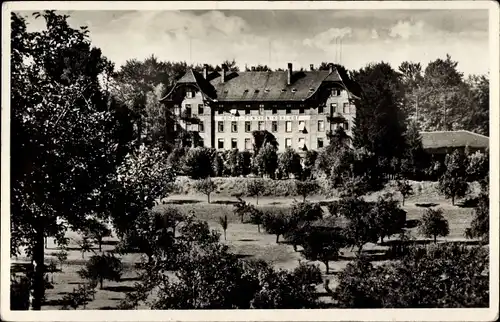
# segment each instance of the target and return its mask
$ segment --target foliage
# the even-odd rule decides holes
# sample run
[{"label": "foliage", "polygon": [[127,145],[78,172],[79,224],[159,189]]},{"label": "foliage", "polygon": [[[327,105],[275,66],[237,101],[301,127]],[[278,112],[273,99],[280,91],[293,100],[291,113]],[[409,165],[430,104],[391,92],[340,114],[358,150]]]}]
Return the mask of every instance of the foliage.
[{"label": "foliage", "polygon": [[483,243],[488,243],[489,239],[489,198],[488,194],[484,192],[480,194],[479,199],[478,205],[474,208],[474,217],[470,225],[470,227],[466,229],[465,234],[466,238],[477,238],[481,239]]},{"label": "foliage", "polygon": [[303,197],[303,202],[305,202],[307,197],[307,196],[312,195],[317,192],[318,192],[320,188],[318,184],[315,180],[311,180],[301,181],[297,180],[295,184],[296,186],[296,193],[301,196]]},{"label": "foliage", "polygon": [[29,309],[30,303],[30,297],[31,281],[29,277],[25,276],[16,276],[15,274],[11,274],[10,285],[10,310],[22,310],[24,311]]},{"label": "foliage", "polygon": [[260,195],[264,192],[264,183],[262,179],[252,179],[247,181],[246,190],[247,195],[256,197],[256,204],[258,204],[258,199]]},{"label": "foliage", "polygon": [[314,150],[307,150],[304,159],[303,164],[302,175],[302,179],[305,180],[309,179],[313,179],[313,177],[316,161],[318,157],[318,152]]},{"label": "foliage", "polygon": [[184,157],[189,150],[189,148],[181,147],[175,147],[168,156],[166,161],[168,166],[175,172],[181,172],[182,170],[182,166],[184,161]]},{"label": "foliage", "polygon": [[262,223],[264,228],[267,233],[276,235],[276,243],[279,243],[279,236],[285,234],[289,230],[290,224],[290,216],[283,212],[278,210],[274,213],[266,212],[263,217],[263,221]]},{"label": "foliage", "polygon": [[198,147],[196,148],[192,148],[188,150],[182,161],[183,163],[183,172],[188,176],[193,179],[202,179],[206,178],[210,176],[212,172],[212,168],[213,150],[205,147]]},{"label": "foliage", "polygon": [[103,281],[105,280],[120,281],[123,269],[122,263],[120,259],[110,254],[104,254],[100,255],[93,255],[85,265],[85,267],[78,272],[81,277],[88,280],[93,281],[98,281],[102,290],[103,286]]},{"label": "foliage", "polygon": [[252,132],[253,140],[253,149],[254,157],[258,155],[261,149],[262,148],[269,144],[274,150],[277,150],[279,145],[276,138],[273,134],[266,130],[257,130],[259,131],[254,131]]},{"label": "foliage", "polygon": [[454,245],[450,246],[443,245],[438,247],[422,248],[415,248],[400,260],[374,266],[362,258],[348,264],[346,268],[338,274],[339,285],[334,292],[333,297],[341,308],[442,308],[487,307],[489,302],[488,261],[488,252],[483,248],[477,247],[469,248],[465,246]]},{"label": "foliage", "polygon": [[254,167],[257,173],[261,176],[268,176],[273,179],[275,178],[275,173],[277,169],[278,157],[277,158],[276,148],[274,148],[272,144],[267,143],[261,148],[260,148],[254,158]]},{"label": "foliage", "polygon": [[282,178],[289,178],[291,173],[296,178],[300,178],[302,171],[300,156],[293,150],[294,149],[287,147],[283,153],[281,153],[278,159],[278,170]]},{"label": "foliage", "polygon": [[422,179],[424,173],[424,169],[429,166],[429,158],[422,146],[422,140],[417,122],[411,122],[408,127],[404,135],[406,144],[406,151],[404,152],[399,171],[395,171],[395,173],[399,172],[407,178],[417,180]]},{"label": "foliage", "polygon": [[425,213],[422,219],[422,223],[420,227],[420,231],[424,236],[429,237],[433,237],[435,244],[437,241],[437,236],[446,237],[449,233],[449,228],[448,221],[444,218],[442,209],[436,209],[428,208]]},{"label": "foliage", "polygon": [[217,187],[214,181],[212,181],[210,177],[208,177],[204,179],[201,179],[197,182],[195,186],[196,190],[206,195],[207,195],[207,200],[209,204],[210,202],[210,197],[211,193],[215,191]]},{"label": "foliage", "polygon": [[312,222],[323,218],[323,211],[319,203],[303,202],[293,202],[291,210],[291,220],[297,222]]},{"label": "foliage", "polygon": [[94,251],[93,250],[93,245],[88,235],[83,235],[82,237],[77,243],[80,249],[80,251],[82,255],[82,259],[84,259],[84,256],[86,252]]},{"label": "foliage", "polygon": [[409,196],[414,194],[413,189],[411,185],[408,180],[397,180],[396,183],[396,190],[401,194],[402,198],[402,205],[404,206],[405,199]]},{"label": "foliage", "polygon": [[488,176],[489,172],[489,162],[488,153],[484,154],[477,150],[475,153],[468,156],[467,159],[467,164],[466,172],[468,177],[468,181],[473,181],[480,180]]},{"label": "foliage", "polygon": [[62,299],[63,305],[62,309],[66,309],[71,308],[75,310],[82,305],[85,310],[87,304],[89,303],[91,299],[94,295],[96,291],[93,288],[86,285],[79,284],[77,288],[73,288],[72,292],[64,295]]},{"label": "foliage", "polygon": [[60,249],[59,251],[55,253],[55,255],[61,266],[61,270],[64,263],[67,260],[68,256],[68,252],[64,249]]},{"label": "foliage", "polygon": [[444,194],[446,198],[452,198],[452,205],[456,204],[455,203],[455,198],[460,197],[464,197],[469,189],[467,182],[466,173],[466,160],[463,152],[459,150],[455,150],[451,155],[447,155],[445,161],[446,170],[443,174],[439,179],[439,190]]},{"label": "foliage", "polygon": [[332,229],[316,228],[309,232],[305,237],[303,241],[303,250],[302,255],[309,260],[318,260],[325,264],[326,270],[326,274],[329,274],[329,261],[337,260],[339,256],[339,250],[345,246],[345,239],[342,233],[341,229]]},{"label": "foliage", "polygon": [[86,230],[85,234],[91,238],[98,244],[99,250],[101,253],[102,249],[102,244],[103,238],[112,236],[111,235],[111,231],[107,226],[106,224],[100,221],[95,219],[91,219],[85,226],[86,226]]},{"label": "foliage", "polygon": [[397,201],[390,197],[389,198],[379,197],[376,203],[373,204],[370,211],[373,214],[375,222],[381,242],[383,242],[384,237],[389,237],[393,235],[401,232],[405,225],[406,221],[406,212],[399,207]]},{"label": "foliage", "polygon": [[133,138],[128,110],[109,95],[106,85],[114,66],[101,53],[99,49],[91,47],[85,27],[74,29],[69,27],[66,16],[57,15],[53,10],[41,13],[34,13],[35,17],[43,19],[46,27],[41,31],[27,32],[25,18],[13,13],[11,17],[11,137],[16,143],[11,152],[12,171],[11,176],[12,187],[11,222],[11,252],[16,255],[20,247],[26,247],[27,253],[35,262],[37,267],[33,283],[33,309],[39,310],[44,296],[43,269],[44,255],[43,248],[44,236],[54,237],[59,244],[67,227],[78,228],[82,218],[90,213],[103,211],[102,203],[108,181],[130,147],[129,143]]}]

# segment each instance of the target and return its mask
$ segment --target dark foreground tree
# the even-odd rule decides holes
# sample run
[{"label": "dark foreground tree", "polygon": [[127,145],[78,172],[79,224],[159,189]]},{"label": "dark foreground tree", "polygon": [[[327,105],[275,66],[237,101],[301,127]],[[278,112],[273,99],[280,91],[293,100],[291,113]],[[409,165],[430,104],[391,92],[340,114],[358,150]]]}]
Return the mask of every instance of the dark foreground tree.
[{"label": "dark foreground tree", "polygon": [[359,259],[347,265],[346,269],[338,274],[339,285],[333,292],[333,297],[341,308],[468,308],[487,307],[489,303],[489,269],[488,250],[481,247],[472,247],[453,245],[444,245],[427,248],[415,248],[400,260],[386,263],[376,267],[364,259]]},{"label": "dark foreground tree", "polygon": [[39,32],[28,32],[24,18],[17,14],[11,14],[11,140],[16,143],[11,149],[11,197],[11,254],[17,254],[20,247],[26,247],[27,254],[36,264],[32,285],[33,291],[32,309],[40,310],[44,296],[44,236],[54,237],[57,244],[64,243],[64,233],[69,226],[78,231],[85,216],[100,211],[107,187],[106,183],[116,172],[116,167],[127,152],[133,135],[128,110],[111,98],[106,87],[114,66],[101,53],[99,49],[91,47],[86,28],[74,29],[68,25],[67,16],[61,16],[52,11],[33,14],[45,22],[46,29]]}]

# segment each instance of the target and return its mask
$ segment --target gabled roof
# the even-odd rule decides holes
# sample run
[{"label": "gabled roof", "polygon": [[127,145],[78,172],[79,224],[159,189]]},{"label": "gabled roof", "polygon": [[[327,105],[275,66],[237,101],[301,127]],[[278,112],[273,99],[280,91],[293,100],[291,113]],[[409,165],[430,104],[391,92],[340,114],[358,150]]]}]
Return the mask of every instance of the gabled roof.
[{"label": "gabled roof", "polygon": [[[191,84],[198,85],[202,92],[211,99],[222,102],[249,101],[303,101],[311,97],[320,87],[325,82],[334,82],[345,85],[337,70],[329,71],[318,70],[312,71],[292,71],[291,84],[287,86],[287,71],[277,71],[269,72],[265,71],[231,72],[226,72],[224,83],[222,83],[222,75],[218,72],[213,72],[208,75],[206,79],[199,73],[191,69],[176,82],[175,88],[161,100],[167,99],[174,90],[177,85],[184,84]],[[358,97],[351,93],[353,99]]]},{"label": "gabled roof", "polygon": [[422,145],[424,149],[454,148],[470,146],[468,147],[472,148],[487,148],[489,145],[489,137],[472,132],[464,130],[458,130],[456,131],[440,131],[424,132],[420,132],[422,140]]}]

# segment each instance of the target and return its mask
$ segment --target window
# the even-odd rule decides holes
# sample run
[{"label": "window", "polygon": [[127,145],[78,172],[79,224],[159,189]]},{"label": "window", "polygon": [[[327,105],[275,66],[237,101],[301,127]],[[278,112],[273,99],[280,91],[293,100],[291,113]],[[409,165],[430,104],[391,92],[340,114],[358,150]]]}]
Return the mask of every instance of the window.
[{"label": "window", "polygon": [[342,91],[338,89],[334,89],[332,93],[332,96],[340,96],[341,92]]},{"label": "window", "polygon": [[250,121],[246,121],[245,124],[245,132],[251,132],[251,123]]},{"label": "window", "polygon": [[272,109],[272,114],[277,114],[277,109],[275,104]]},{"label": "window", "polygon": [[246,107],[245,110],[245,115],[249,115],[250,114],[250,110],[249,107]]},{"label": "window", "polygon": [[218,149],[224,149],[224,139],[220,139],[222,138],[218,139]]},{"label": "window", "polygon": [[175,105],[174,108],[174,114],[178,116],[180,115],[180,107],[177,105]]},{"label": "window", "polygon": [[236,138],[232,138],[231,141],[231,147],[232,149],[236,149],[237,147],[237,140]]},{"label": "window", "polygon": [[289,103],[286,107],[286,114],[291,114],[291,106]]},{"label": "window", "polygon": [[299,130],[300,132],[304,132],[305,130],[305,121],[299,121]]},{"label": "window", "polygon": [[322,148],[324,145],[324,143],[323,138],[317,138],[317,146],[318,148]]},{"label": "window", "polygon": [[201,137],[198,141],[198,145],[199,147],[203,147],[204,145],[204,141]]},{"label": "window", "polygon": [[349,113],[349,104],[350,103],[347,102],[343,103],[343,113]]},{"label": "window", "polygon": [[223,112],[222,108],[219,108],[218,113],[219,115],[223,114]]},{"label": "window", "polygon": [[324,131],[324,121],[322,120],[318,120],[318,131]]},{"label": "window", "polygon": [[304,108],[302,105],[299,109],[299,114],[304,114]]},{"label": "window", "polygon": [[277,132],[278,130],[278,122],[276,121],[272,121],[272,132]]},{"label": "window", "polygon": [[231,132],[233,133],[237,132],[237,122],[233,121],[232,123],[231,121]]},{"label": "window", "polygon": [[189,98],[193,98],[193,92],[191,91],[187,91],[186,93],[186,97]]},{"label": "window", "polygon": [[261,131],[265,129],[265,125],[264,121],[259,121],[258,124],[258,130]]},{"label": "window", "polygon": [[246,150],[250,150],[252,149],[252,145],[251,140],[250,138],[245,138],[245,148]]},{"label": "window", "polygon": [[318,114],[320,114],[324,113],[324,107],[325,106],[321,105],[319,106],[318,107]]},{"label": "window", "polygon": [[291,132],[292,130],[292,122],[290,121],[286,121],[286,132]]},{"label": "window", "polygon": [[298,148],[302,150],[306,149],[305,148],[305,138],[299,138],[298,141]]},{"label": "window", "polygon": [[349,122],[345,122],[344,124],[344,128],[346,131],[349,130]]},{"label": "window", "polygon": [[222,121],[218,121],[218,132],[224,132],[224,122]]},{"label": "window", "polygon": [[198,107],[198,114],[204,114],[204,108],[203,104],[199,104]]},{"label": "window", "polygon": [[186,104],[185,106],[186,110],[186,114],[187,116],[191,116],[192,114],[191,108],[191,104]]},{"label": "window", "polygon": [[330,105],[332,114],[334,112],[336,112],[337,108],[337,103],[331,103]]},{"label": "window", "polygon": [[292,139],[290,138],[286,138],[285,141],[285,146],[286,148],[291,147]]},{"label": "window", "polygon": [[203,121],[200,121],[199,126],[199,132],[204,132],[204,125]]},{"label": "window", "polygon": [[260,104],[259,107],[259,115],[263,115],[264,113],[264,104]]}]

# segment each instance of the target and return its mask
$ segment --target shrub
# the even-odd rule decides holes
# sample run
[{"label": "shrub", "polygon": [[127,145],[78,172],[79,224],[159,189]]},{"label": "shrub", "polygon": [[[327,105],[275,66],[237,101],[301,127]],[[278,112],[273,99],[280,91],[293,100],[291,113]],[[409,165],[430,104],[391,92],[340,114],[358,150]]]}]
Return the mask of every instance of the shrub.
[{"label": "shrub", "polygon": [[478,203],[474,210],[474,217],[471,223],[469,228],[466,229],[465,234],[466,238],[480,238],[483,242],[488,243],[489,239],[489,198],[486,193],[482,193],[479,197]]},{"label": "shrub", "polygon": [[261,148],[257,154],[254,159],[254,166],[257,172],[261,176],[268,176],[273,179],[275,178],[275,173],[277,169],[278,158],[277,155],[276,150],[271,144],[266,144]]},{"label": "shrub", "polygon": [[293,149],[288,147],[283,153],[281,153],[278,159],[278,170],[282,177],[289,178],[290,174],[293,174],[295,178],[299,178],[302,172],[302,168],[301,164],[300,157]]},{"label": "shrub", "polygon": [[314,150],[307,150],[304,158],[303,165],[302,178],[303,180],[312,179],[313,177],[316,161],[318,157],[318,152]]},{"label": "shrub", "polygon": [[182,160],[184,173],[188,176],[193,179],[199,179],[206,178],[210,176],[212,172],[212,163],[214,151],[211,149],[203,147],[190,148]]},{"label": "shrub", "polygon": [[123,269],[122,263],[120,259],[109,254],[102,255],[96,255],[92,256],[83,269],[78,272],[80,276],[85,279],[91,280],[98,281],[101,289],[103,288],[103,281],[105,280],[120,281]]},{"label": "shrub", "polygon": [[468,156],[467,160],[468,166],[467,164],[466,172],[468,177],[468,181],[473,181],[480,180],[488,176],[489,170],[489,165],[488,154],[481,153],[480,151],[476,151],[475,153]]},{"label": "shrub", "polygon": [[426,210],[426,211],[423,217],[421,226],[420,227],[420,231],[424,236],[429,237],[433,237],[435,244],[437,241],[437,236],[446,237],[449,233],[449,229],[448,222],[443,216],[443,211],[440,209],[434,209],[430,208]]},{"label": "shrub", "polygon": [[176,172],[180,172],[182,169],[182,162],[184,157],[189,149],[190,148],[179,147],[175,148],[174,148],[167,158],[167,165]]},{"label": "shrub", "polygon": [[307,180],[305,181],[296,181],[295,184],[295,189],[297,194],[303,197],[303,202],[305,202],[307,197],[307,196],[312,195],[318,192],[320,188],[318,184],[315,180]]}]

